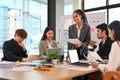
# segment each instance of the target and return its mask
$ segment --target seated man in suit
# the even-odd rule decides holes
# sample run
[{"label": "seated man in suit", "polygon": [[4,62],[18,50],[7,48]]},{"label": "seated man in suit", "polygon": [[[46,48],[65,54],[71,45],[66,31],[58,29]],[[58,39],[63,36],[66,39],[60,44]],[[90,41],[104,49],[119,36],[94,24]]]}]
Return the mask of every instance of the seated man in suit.
[{"label": "seated man in suit", "polygon": [[[113,42],[109,36],[108,27],[107,29],[107,24],[104,23],[96,26],[97,30],[97,35],[98,39],[101,39],[101,42],[99,44],[99,48],[97,52],[102,59],[108,59],[109,53],[111,49],[112,42]],[[95,49],[97,47],[95,43],[92,41],[90,41],[90,45]]]},{"label": "seated man in suit", "polygon": [[23,43],[22,43],[24,40],[24,38],[25,40],[27,36],[27,32],[23,29],[17,29],[15,32],[14,38],[10,40],[4,42],[3,47],[3,59],[1,60],[12,61],[19,61],[17,60],[27,62],[32,61],[32,59],[31,58],[27,58],[26,49]]}]

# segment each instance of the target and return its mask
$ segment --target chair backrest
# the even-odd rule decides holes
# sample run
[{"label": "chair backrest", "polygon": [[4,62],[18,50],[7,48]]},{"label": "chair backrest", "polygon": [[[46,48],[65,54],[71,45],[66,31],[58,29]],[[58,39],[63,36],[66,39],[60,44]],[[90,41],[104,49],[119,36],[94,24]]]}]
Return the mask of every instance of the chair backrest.
[{"label": "chair backrest", "polygon": [[118,67],[117,71],[120,72],[120,67]]},{"label": "chair backrest", "polygon": [[106,80],[120,80],[120,72],[116,71],[108,71],[106,72],[105,73],[103,79]]}]

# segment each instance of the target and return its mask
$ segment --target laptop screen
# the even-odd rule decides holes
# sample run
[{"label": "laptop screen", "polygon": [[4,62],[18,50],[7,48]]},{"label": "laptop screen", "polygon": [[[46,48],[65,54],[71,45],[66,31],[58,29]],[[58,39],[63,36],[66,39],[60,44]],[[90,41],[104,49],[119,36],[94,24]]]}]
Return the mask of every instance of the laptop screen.
[{"label": "laptop screen", "polygon": [[62,48],[48,48],[48,53],[57,51],[59,54],[62,54]]},{"label": "laptop screen", "polygon": [[69,55],[71,63],[79,62],[78,53],[77,55],[77,50],[69,50]]}]

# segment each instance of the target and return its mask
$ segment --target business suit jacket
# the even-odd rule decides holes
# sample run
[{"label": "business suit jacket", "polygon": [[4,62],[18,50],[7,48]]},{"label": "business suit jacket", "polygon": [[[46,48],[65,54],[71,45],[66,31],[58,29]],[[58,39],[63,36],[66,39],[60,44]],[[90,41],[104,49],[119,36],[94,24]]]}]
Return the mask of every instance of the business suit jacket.
[{"label": "business suit jacket", "polygon": [[106,41],[105,42],[103,46],[102,41],[101,41],[99,45],[99,50],[97,52],[101,58],[106,59],[108,59],[111,48],[112,42],[113,42],[110,37],[107,37]]},{"label": "business suit jacket", "polygon": [[[88,24],[87,23],[83,23],[82,26],[80,33],[79,38],[78,37],[78,31],[76,25],[76,24],[71,25],[69,28],[69,38],[71,39],[78,38],[82,43],[82,46],[87,46],[89,44],[90,38],[90,28]],[[83,51],[81,47],[79,48],[77,48],[77,52],[78,52],[79,59],[84,57],[79,57],[82,55]],[[72,44],[68,43],[68,47],[69,51],[71,49],[76,49],[76,47]]]},{"label": "business suit jacket", "polygon": [[[40,42],[39,49],[40,59],[45,59],[46,55],[47,57],[48,45],[47,40],[41,40]],[[54,40],[52,40],[52,42],[51,47],[56,48],[57,46],[57,42]]]},{"label": "business suit jacket", "polygon": [[22,61],[22,58],[27,58],[26,50],[24,51],[22,47],[19,46],[17,42],[13,39],[10,40],[6,41],[5,41],[3,45],[3,59],[1,60],[12,61],[18,61],[16,60]]}]

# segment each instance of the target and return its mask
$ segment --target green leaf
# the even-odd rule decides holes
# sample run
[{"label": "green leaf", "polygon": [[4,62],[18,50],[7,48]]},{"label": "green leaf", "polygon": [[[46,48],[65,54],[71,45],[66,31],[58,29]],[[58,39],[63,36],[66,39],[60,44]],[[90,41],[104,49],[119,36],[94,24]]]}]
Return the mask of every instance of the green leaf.
[{"label": "green leaf", "polygon": [[56,51],[52,51],[54,52],[50,52],[47,54],[47,58],[50,59],[60,59],[61,58],[60,54]]}]

